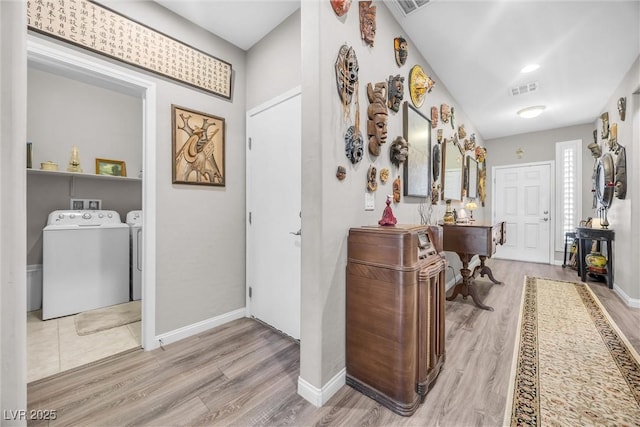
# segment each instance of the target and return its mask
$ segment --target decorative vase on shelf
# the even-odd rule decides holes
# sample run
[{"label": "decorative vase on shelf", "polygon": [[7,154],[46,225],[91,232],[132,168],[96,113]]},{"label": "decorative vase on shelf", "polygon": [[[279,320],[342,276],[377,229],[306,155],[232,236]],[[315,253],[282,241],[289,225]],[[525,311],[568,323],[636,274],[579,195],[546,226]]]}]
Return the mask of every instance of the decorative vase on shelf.
[{"label": "decorative vase on shelf", "polygon": [[456,220],[455,215],[452,209],[451,204],[451,200],[449,199],[450,200],[446,200],[446,210],[443,219],[444,224],[455,224]]}]

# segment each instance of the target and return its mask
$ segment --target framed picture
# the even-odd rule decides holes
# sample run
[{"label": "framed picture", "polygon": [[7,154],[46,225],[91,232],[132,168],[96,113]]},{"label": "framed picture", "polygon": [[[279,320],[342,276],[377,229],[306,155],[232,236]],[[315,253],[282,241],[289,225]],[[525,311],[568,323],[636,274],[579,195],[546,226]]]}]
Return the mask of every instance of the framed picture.
[{"label": "framed picture", "polygon": [[119,176],[126,177],[126,166],[124,161],[96,158],[95,163],[96,174],[100,175],[104,175]]},{"label": "framed picture", "polygon": [[225,119],[220,117],[172,105],[172,182],[178,184],[187,184],[221,186],[225,186]]},{"label": "framed picture", "polygon": [[430,181],[431,133],[431,123],[429,119],[405,101],[403,105],[403,135],[408,144],[408,154],[407,159],[404,165],[404,196],[427,197],[430,192]]}]

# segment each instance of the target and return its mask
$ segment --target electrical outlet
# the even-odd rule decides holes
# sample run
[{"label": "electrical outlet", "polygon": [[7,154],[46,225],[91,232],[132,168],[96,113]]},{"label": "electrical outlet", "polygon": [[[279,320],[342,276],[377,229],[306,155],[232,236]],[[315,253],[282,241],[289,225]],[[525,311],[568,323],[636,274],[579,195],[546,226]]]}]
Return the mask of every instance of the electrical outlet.
[{"label": "electrical outlet", "polygon": [[369,192],[365,192],[365,210],[368,211],[373,211],[375,208],[375,193]]}]

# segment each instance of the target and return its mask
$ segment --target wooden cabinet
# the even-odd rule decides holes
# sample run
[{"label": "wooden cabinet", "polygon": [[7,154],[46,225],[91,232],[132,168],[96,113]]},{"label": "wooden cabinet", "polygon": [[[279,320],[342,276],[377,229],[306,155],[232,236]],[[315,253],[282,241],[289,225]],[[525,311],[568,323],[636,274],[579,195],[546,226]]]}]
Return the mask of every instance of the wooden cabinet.
[{"label": "wooden cabinet", "polygon": [[444,339],[445,335],[444,291],[446,263],[440,254],[442,246],[442,231],[437,227],[410,225],[398,225],[389,227],[370,227],[352,228],[349,233],[346,293],[346,357],[347,383],[400,415],[407,416],[413,414],[426,395],[441,369],[445,359]]}]

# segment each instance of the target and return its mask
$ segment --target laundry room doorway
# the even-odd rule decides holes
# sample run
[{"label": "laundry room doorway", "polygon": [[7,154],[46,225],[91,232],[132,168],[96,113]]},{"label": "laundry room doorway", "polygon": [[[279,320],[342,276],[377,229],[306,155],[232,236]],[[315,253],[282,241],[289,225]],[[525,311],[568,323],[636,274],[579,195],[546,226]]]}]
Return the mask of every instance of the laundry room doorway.
[{"label": "laundry room doorway", "polygon": [[[50,133],[40,133],[32,143],[32,151],[41,150],[27,170],[27,216],[34,216],[27,220],[27,264],[42,262],[44,255],[44,230],[50,222],[49,213],[56,212],[59,221],[66,221],[77,212],[94,226],[108,219],[120,218],[114,226],[127,234],[117,243],[126,253],[126,272],[124,289],[118,288],[118,297],[102,303],[97,293],[95,307],[78,315],[66,313],[75,308],[57,307],[51,319],[43,320],[42,310],[32,310],[37,302],[27,305],[27,382],[35,380],[100,359],[116,353],[138,348],[152,349],[158,346],[155,337],[155,165],[155,141],[156,89],[154,83],[128,70],[55,43],[29,36],[27,42],[28,72],[36,77],[28,79],[28,111],[34,92],[46,85],[56,84],[79,87],[80,98],[74,98],[64,91],[57,93],[56,106],[67,114],[60,126],[68,129],[62,145],[52,152],[46,144],[55,140],[50,124],[38,123],[43,114],[28,114],[28,126],[44,126]],[[134,210],[145,212],[142,217],[141,264],[145,266],[140,279],[141,289],[136,300],[131,301],[130,274],[130,228],[126,221],[127,213]],[[105,114],[83,119],[64,107],[70,102],[114,103],[112,107],[132,112],[129,124],[121,117],[115,119]],[[97,144],[97,133],[117,132],[129,143],[139,141],[133,152],[118,151],[116,142]],[[113,175],[98,175],[98,160],[112,161],[123,166]],[[81,170],[68,170],[69,153],[78,150]],[[85,251],[100,253],[104,251],[88,242],[83,242]],[[54,170],[40,170],[50,168],[43,163],[55,164]],[[122,129],[135,128],[129,135]],[[71,262],[68,269],[76,273],[74,266]],[[129,159],[125,172],[125,158]],[[119,99],[126,103],[119,106]]]}]

